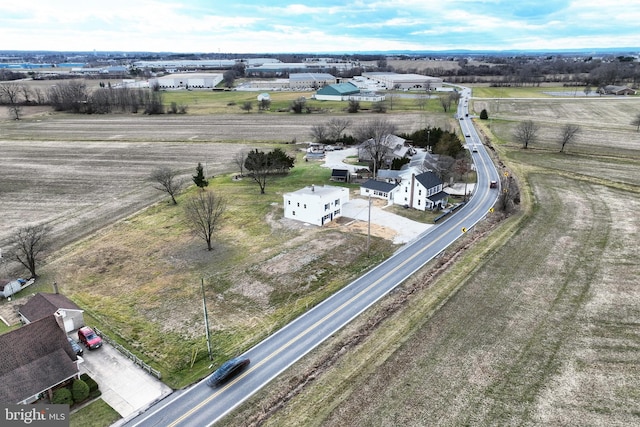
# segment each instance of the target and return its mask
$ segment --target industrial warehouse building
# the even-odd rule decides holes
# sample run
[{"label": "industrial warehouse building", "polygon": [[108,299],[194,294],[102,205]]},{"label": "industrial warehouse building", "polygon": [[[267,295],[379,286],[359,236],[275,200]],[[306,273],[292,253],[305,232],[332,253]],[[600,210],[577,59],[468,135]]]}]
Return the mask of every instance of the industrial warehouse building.
[{"label": "industrial warehouse building", "polygon": [[389,90],[393,89],[408,90],[436,90],[442,87],[443,79],[416,74],[401,74],[390,72],[363,72],[362,76],[368,79],[376,82],[380,85]]},{"label": "industrial warehouse building", "polygon": [[333,75],[326,73],[291,73],[289,76],[289,88],[295,90],[300,90],[317,88],[321,88],[325,86],[335,84],[337,81]]},{"label": "industrial warehouse building", "polygon": [[150,79],[149,82],[150,87],[153,87],[157,84],[160,89],[186,89],[190,88],[199,89],[208,89],[213,88],[223,80],[223,75],[219,73],[187,73],[183,74],[171,74],[166,76]]}]

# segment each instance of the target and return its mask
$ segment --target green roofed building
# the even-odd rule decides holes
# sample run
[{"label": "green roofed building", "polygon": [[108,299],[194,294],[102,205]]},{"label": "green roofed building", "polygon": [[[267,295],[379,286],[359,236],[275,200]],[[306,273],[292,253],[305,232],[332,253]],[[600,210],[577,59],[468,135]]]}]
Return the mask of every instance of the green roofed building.
[{"label": "green roofed building", "polygon": [[355,95],[360,92],[359,88],[353,84],[348,82],[346,83],[341,83],[328,85],[320,89],[316,93],[315,98],[319,100],[329,100],[340,101],[346,99],[350,95]]}]

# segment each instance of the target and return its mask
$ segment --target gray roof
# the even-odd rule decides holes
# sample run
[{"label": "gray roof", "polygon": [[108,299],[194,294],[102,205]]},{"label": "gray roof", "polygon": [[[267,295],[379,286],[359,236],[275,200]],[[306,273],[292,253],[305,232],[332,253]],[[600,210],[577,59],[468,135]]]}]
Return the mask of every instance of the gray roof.
[{"label": "gray roof", "polygon": [[443,184],[442,180],[434,173],[429,171],[420,174],[415,177],[417,181],[421,183],[425,188],[429,189],[437,186]]},{"label": "gray roof", "polygon": [[40,393],[72,377],[78,373],[78,368],[76,363],[77,357],[70,344],[65,333],[55,319],[52,315],[6,333],[0,336],[0,385],[0,402],[15,404]]},{"label": "gray roof", "polygon": [[448,197],[449,195],[448,193],[444,191],[441,191],[428,197],[428,199],[434,202],[437,202],[444,199]]},{"label": "gray roof", "polygon": [[334,76],[328,73],[314,73],[308,72],[310,73],[289,73],[289,80],[292,81],[308,80],[311,79],[318,81],[319,80],[335,80]]},{"label": "gray roof", "polygon": [[20,314],[26,318],[27,320],[32,322],[53,314],[59,309],[75,310],[82,311],[78,306],[62,294],[41,293],[37,293],[26,303],[19,309]]},{"label": "gray roof", "polygon": [[398,184],[393,184],[381,181],[370,179],[361,185],[362,187],[370,189],[387,193],[391,192]]}]

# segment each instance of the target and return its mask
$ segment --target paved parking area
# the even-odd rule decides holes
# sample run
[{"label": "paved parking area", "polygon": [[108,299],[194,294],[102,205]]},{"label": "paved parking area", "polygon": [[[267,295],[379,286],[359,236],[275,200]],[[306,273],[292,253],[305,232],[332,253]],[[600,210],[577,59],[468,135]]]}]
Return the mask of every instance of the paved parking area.
[{"label": "paved parking area", "polygon": [[[370,219],[372,224],[376,224],[393,229],[396,233],[393,238],[394,244],[404,244],[414,239],[420,234],[434,225],[422,223],[388,212],[382,208],[371,206]],[[342,216],[367,222],[369,221],[369,201],[366,199],[352,199],[348,202],[342,205]]]},{"label": "paved parking area", "polygon": [[[172,393],[172,389],[138,366],[111,346],[105,343],[101,348],[90,351],[85,348],[83,356],[84,362],[80,364],[80,372],[89,374],[98,384],[102,393],[101,398],[118,412],[123,418],[143,410],[153,403]],[[71,334],[72,338],[77,339],[76,334]]]}]

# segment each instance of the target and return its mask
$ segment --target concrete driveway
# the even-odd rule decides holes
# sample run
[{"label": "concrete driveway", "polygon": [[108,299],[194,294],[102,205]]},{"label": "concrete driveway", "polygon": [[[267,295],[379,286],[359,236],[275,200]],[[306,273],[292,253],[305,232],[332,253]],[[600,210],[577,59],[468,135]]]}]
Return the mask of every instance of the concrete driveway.
[{"label": "concrete driveway", "polygon": [[[393,242],[397,244],[403,244],[412,240],[432,226],[428,224],[420,223],[386,211],[382,208],[371,205],[371,222],[378,225],[390,228],[396,231]],[[342,162],[347,157],[357,155],[357,148],[352,147],[347,149],[325,152],[324,167],[335,169],[347,169],[352,173],[363,167]],[[368,200],[356,198],[342,205],[342,215],[346,217],[363,221],[368,222],[369,218]]]},{"label": "concrete driveway", "polygon": [[[156,401],[172,393],[172,389],[153,376],[143,370],[109,344],[104,343],[101,348],[90,351],[84,347],[83,362],[79,365],[81,373],[87,373],[97,382],[102,393],[101,398],[113,408],[124,418],[141,411]],[[72,338],[77,339],[77,334],[69,334]]]},{"label": "concrete driveway", "polygon": [[[394,244],[404,244],[414,239],[420,234],[434,225],[417,222],[395,214],[388,212],[384,209],[371,205],[371,223],[393,229],[396,233],[393,240]],[[343,216],[367,222],[369,221],[369,200],[357,198],[343,204],[341,209]]]}]

